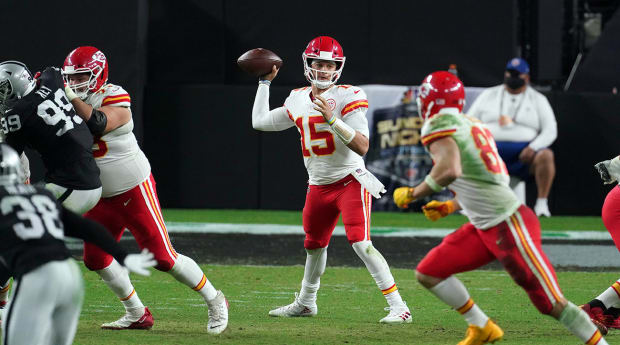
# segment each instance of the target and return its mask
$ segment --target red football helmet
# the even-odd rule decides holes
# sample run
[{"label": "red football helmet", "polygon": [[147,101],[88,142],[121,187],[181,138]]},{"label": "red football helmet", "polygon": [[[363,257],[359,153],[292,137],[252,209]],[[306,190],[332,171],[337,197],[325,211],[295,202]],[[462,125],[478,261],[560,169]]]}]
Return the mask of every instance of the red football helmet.
[{"label": "red football helmet", "polygon": [[[321,89],[325,89],[336,83],[341,75],[345,60],[342,47],[336,40],[328,36],[319,36],[309,42],[302,56],[304,64],[304,74],[309,82]],[[331,77],[329,81],[319,80],[316,76],[319,71],[310,67],[313,59],[332,61],[336,62],[336,70],[328,73],[331,73]],[[320,71],[324,73],[326,71]]]},{"label": "red football helmet", "polygon": [[[90,46],[83,46],[75,49],[66,57],[62,68],[62,72],[66,85],[70,86],[77,96],[84,100],[87,97],[89,92],[96,92],[107,82],[108,76],[108,63],[104,54],[97,48]],[[90,73],[89,79],[84,82],[76,84],[70,84],[68,76],[72,74],[78,74],[81,73]]]},{"label": "red football helmet", "polygon": [[465,93],[463,83],[458,77],[451,73],[446,71],[438,71],[430,74],[424,78],[418,89],[418,95],[417,100],[419,116],[424,120],[440,112],[443,108],[456,108],[461,113],[465,103]]}]

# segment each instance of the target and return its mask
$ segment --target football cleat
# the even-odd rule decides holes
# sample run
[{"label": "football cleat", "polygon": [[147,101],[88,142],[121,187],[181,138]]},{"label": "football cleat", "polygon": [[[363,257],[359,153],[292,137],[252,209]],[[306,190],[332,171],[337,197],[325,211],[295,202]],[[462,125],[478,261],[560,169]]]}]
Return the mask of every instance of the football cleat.
[{"label": "football cleat", "polygon": [[551,214],[549,210],[548,205],[546,202],[536,202],[534,209],[536,216],[539,217],[545,216],[546,217],[551,217]]},{"label": "football cleat", "polygon": [[587,304],[581,305],[580,308],[587,313],[591,320],[594,325],[598,328],[602,335],[606,335],[608,332],[607,320],[607,316],[611,315],[604,315],[604,310],[600,307],[596,306],[592,307],[588,302]]},{"label": "football cleat", "polygon": [[408,307],[404,304],[401,306],[393,307],[387,307],[384,309],[390,313],[379,321],[380,323],[391,324],[397,324],[410,323],[413,321],[412,316]]},{"label": "football cleat", "polygon": [[298,293],[295,293],[295,301],[288,305],[277,308],[268,312],[270,316],[279,317],[310,317],[316,315],[318,311],[317,305],[316,304],[308,306],[303,305],[299,300]]},{"label": "football cleat", "polygon": [[137,318],[134,316],[126,313],[123,317],[116,321],[102,324],[101,327],[103,329],[115,330],[134,329],[138,329],[147,330],[151,329],[154,323],[153,317],[151,313],[147,307],[146,307],[143,315]]},{"label": "football cleat", "polygon": [[215,298],[207,302],[208,308],[208,316],[207,333],[215,335],[222,333],[227,327],[228,321],[228,314],[229,304],[223,293],[219,289]]},{"label": "football cleat", "polygon": [[481,345],[489,343],[494,343],[501,340],[504,334],[503,330],[498,326],[491,320],[489,319],[483,329],[475,325],[470,324],[466,332],[466,337],[456,345]]}]

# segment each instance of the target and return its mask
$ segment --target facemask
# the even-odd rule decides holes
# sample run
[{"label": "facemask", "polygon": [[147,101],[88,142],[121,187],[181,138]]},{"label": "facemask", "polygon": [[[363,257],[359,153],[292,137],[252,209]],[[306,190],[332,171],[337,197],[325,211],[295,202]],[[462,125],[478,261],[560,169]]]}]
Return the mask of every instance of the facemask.
[{"label": "facemask", "polygon": [[524,84],[525,86],[525,80],[519,77],[519,73],[516,71],[512,71],[511,69],[510,74],[510,76],[505,76],[504,79],[504,84],[509,88],[515,90],[521,88]]}]

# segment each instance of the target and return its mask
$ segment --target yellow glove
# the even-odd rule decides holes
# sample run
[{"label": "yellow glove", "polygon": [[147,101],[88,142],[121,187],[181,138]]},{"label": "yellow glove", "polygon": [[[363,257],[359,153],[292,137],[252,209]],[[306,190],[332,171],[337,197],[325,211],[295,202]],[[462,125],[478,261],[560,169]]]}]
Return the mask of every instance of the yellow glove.
[{"label": "yellow glove", "polygon": [[435,221],[452,213],[456,210],[456,206],[453,200],[442,202],[434,200],[422,207],[423,212],[426,217],[431,221]]},{"label": "yellow glove", "polygon": [[414,188],[410,187],[399,187],[394,190],[393,195],[393,199],[398,208],[407,208],[410,203],[414,201],[413,194]]}]

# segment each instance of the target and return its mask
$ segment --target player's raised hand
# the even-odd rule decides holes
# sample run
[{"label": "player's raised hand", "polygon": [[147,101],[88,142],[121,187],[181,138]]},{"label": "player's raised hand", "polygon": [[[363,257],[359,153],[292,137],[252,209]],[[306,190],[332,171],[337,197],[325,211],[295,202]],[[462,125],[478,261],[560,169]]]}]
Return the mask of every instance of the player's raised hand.
[{"label": "player's raised hand", "polygon": [[271,72],[259,78],[261,80],[265,80],[272,81],[277,75],[279,71],[279,67],[278,69],[275,64],[274,66],[273,64]]},{"label": "player's raised hand", "polygon": [[609,172],[609,168],[611,161],[612,160],[605,160],[594,165],[595,169],[597,170],[600,175],[601,179],[603,180],[604,184],[610,184],[616,181],[616,180]]},{"label": "player's raised hand", "polygon": [[144,248],[141,253],[137,254],[131,254],[127,255],[123,263],[123,265],[128,271],[142,275],[148,276],[152,273],[147,268],[153,267],[158,263],[154,259],[154,255],[149,250]]},{"label": "player's raised hand", "polygon": [[431,221],[435,221],[452,213],[456,210],[455,204],[453,200],[449,200],[444,202],[433,200],[428,203],[422,207],[423,212],[426,217]]},{"label": "player's raised hand", "polygon": [[395,204],[400,208],[407,208],[410,203],[414,201],[413,195],[414,189],[413,187],[399,187],[394,190],[393,195],[393,199]]},{"label": "player's raised hand", "polygon": [[328,103],[324,98],[319,95],[315,95],[314,105],[314,109],[320,112],[323,116],[326,121],[331,125],[335,119],[331,109]]}]

